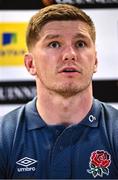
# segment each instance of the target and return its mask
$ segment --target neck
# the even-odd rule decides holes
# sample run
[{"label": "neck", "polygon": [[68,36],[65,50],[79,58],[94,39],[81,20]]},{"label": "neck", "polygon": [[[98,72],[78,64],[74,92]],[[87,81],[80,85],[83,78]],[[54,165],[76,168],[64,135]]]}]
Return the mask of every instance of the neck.
[{"label": "neck", "polygon": [[87,114],[90,110],[92,105],[93,96],[92,98],[92,85],[89,86],[87,90],[84,91],[79,93],[74,96],[66,98],[65,98],[62,96],[53,92],[50,92],[43,89],[41,92],[41,88],[39,94],[37,91],[37,109],[40,115],[45,122],[50,125],[65,124],[65,125],[76,124],[80,122]]}]

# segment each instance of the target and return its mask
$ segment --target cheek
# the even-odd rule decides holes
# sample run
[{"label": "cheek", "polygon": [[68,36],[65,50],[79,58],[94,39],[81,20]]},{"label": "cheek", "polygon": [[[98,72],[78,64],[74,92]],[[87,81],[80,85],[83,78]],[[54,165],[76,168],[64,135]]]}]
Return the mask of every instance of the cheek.
[{"label": "cheek", "polygon": [[96,56],[94,52],[89,53],[86,57],[87,57],[88,64],[87,62],[88,66],[90,66],[94,71],[96,69],[97,65],[97,61]]},{"label": "cheek", "polygon": [[35,64],[37,71],[42,71],[46,68],[47,62],[47,55],[46,54],[39,51],[37,52],[39,53],[35,54]]},{"label": "cheek", "polygon": [[89,73],[95,73],[97,70],[97,65],[95,57],[93,55],[89,54],[89,55],[84,56],[84,58],[82,62],[81,63],[82,67],[83,66],[85,72],[86,70],[86,74],[88,72]]},{"label": "cheek", "polygon": [[38,76],[43,77],[41,78],[46,78],[46,79],[50,77],[53,73],[54,69],[53,66],[54,66],[49,60],[48,62],[48,58],[46,59],[40,59],[38,63],[37,61],[36,68]]},{"label": "cheek", "polygon": [[49,50],[45,49],[46,50],[39,50],[41,51],[37,50],[39,51],[35,54],[35,61],[36,69],[38,73],[39,75],[39,73],[42,74],[50,75],[55,73],[56,72],[56,68],[59,62],[59,59],[61,59],[60,56],[61,53],[59,53],[56,51]]}]

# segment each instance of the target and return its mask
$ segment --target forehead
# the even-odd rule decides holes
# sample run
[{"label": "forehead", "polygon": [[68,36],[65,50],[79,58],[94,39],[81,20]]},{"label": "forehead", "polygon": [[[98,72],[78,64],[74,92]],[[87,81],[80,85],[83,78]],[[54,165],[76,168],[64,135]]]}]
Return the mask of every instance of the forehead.
[{"label": "forehead", "polygon": [[51,35],[65,36],[69,35],[70,37],[71,35],[74,36],[76,34],[80,33],[86,36],[90,37],[90,28],[88,24],[82,21],[78,20],[73,20],[75,21],[70,20],[68,21],[52,21],[45,24],[42,28],[40,32],[40,38],[43,37],[45,37]]}]

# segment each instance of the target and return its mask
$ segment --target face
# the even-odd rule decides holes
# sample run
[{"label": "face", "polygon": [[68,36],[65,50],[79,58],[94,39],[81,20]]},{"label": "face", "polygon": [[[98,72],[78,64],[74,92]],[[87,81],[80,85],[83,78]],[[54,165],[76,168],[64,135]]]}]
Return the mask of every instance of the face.
[{"label": "face", "polygon": [[42,28],[40,34],[40,38],[31,51],[31,53],[26,55],[25,59],[25,63],[27,68],[31,74],[36,76],[37,85],[39,85],[39,88],[44,88],[50,91],[58,93],[64,96],[71,96],[86,90],[91,84],[93,73],[97,72],[96,71],[97,65],[97,60],[96,55],[95,46],[90,36],[89,32],[89,28],[87,24],[83,22],[78,20],[79,21],[53,21],[46,24]]}]

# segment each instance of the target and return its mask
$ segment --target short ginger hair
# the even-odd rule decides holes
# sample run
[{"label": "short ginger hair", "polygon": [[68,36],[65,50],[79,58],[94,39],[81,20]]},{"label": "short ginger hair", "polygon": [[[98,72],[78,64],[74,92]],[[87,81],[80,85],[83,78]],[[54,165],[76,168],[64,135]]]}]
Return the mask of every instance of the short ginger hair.
[{"label": "short ginger hair", "polygon": [[36,43],[39,40],[41,28],[47,23],[53,21],[58,21],[79,20],[85,22],[89,27],[89,33],[94,43],[95,43],[96,35],[95,27],[93,22],[91,18],[82,10],[77,7],[73,6],[74,5],[64,4],[54,4],[49,6],[48,6],[39,10],[36,14],[32,16],[31,20],[29,22],[27,29],[26,38],[26,42],[28,50],[30,50]]}]

